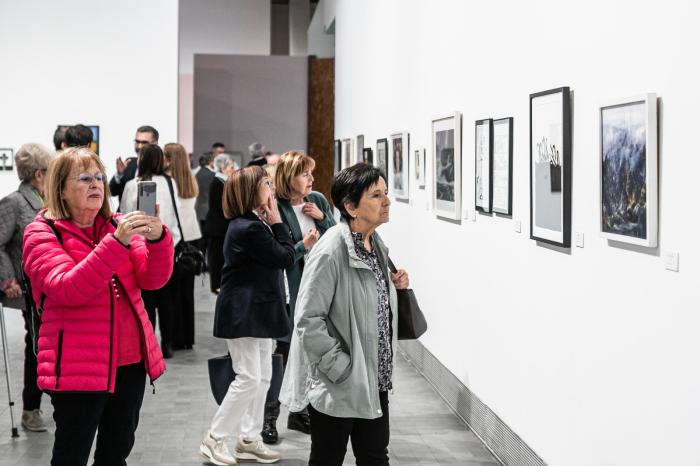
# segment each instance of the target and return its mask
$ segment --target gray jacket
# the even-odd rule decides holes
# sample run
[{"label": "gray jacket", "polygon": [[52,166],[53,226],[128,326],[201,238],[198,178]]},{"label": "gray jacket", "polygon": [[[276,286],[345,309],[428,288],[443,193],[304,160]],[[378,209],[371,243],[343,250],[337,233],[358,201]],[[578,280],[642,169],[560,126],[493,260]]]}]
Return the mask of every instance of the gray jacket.
[{"label": "gray jacket", "polygon": [[[37,212],[44,205],[38,193],[29,182],[22,182],[17,190],[0,200],[0,250],[0,281],[16,278],[20,284],[22,265],[22,244],[25,227],[34,220]],[[10,299],[3,296],[3,303],[10,307],[25,308],[24,299]]]},{"label": "gray jacket", "polygon": [[[378,295],[374,273],[357,257],[348,224],[343,221],[326,232],[312,250],[306,262],[296,306],[295,327],[280,400],[289,406],[291,411],[298,411],[309,402],[318,411],[335,417],[372,419],[381,417],[378,382],[378,328],[377,317]],[[397,330],[397,310],[396,289],[389,279],[390,304],[392,312],[392,346],[395,351]],[[373,241],[381,262],[387,264],[388,250],[375,231]],[[388,279],[389,272],[385,264],[384,269]]]}]

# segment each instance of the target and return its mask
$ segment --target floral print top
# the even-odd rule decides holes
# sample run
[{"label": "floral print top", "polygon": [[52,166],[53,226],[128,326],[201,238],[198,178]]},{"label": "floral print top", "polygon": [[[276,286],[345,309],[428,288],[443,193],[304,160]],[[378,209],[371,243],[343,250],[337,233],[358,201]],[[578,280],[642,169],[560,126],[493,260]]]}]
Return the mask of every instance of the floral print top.
[{"label": "floral print top", "polygon": [[378,375],[379,391],[384,392],[392,389],[393,358],[391,340],[391,319],[389,286],[374,246],[371,253],[364,248],[363,238],[361,233],[352,232],[355,250],[360,260],[367,265],[374,274],[377,286],[378,296],[377,316],[378,326]]}]

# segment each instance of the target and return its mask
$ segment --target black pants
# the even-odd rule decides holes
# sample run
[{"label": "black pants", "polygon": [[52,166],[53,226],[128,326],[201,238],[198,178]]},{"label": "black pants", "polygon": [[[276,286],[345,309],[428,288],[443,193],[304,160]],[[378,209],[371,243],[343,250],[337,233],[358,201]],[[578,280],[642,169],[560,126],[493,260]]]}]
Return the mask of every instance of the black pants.
[{"label": "black pants", "polygon": [[210,288],[212,292],[219,290],[221,285],[221,277],[224,264],[224,257],[223,253],[224,237],[210,237],[209,240],[207,255],[210,278]]},{"label": "black pants", "polygon": [[382,413],[382,417],[375,419],[341,418],[334,417],[318,412],[310,404],[308,408],[311,422],[311,448],[309,466],[341,466],[345,456],[349,436],[350,438],[357,466],[389,466],[388,447],[390,434],[389,423],[388,392],[379,392]]},{"label": "black pants", "polygon": [[173,319],[177,281],[177,277],[173,274],[165,285],[161,288],[157,290],[142,290],[142,299],[155,333],[156,325],[156,308],[158,315],[158,320],[161,336],[161,344],[172,344]]},{"label": "black pants", "polygon": [[54,409],[53,415],[56,426],[51,466],[78,466],[87,464],[93,440],[97,430],[97,440],[93,466],[125,465],[134,443],[139,414],[144,394],[146,375],[143,362],[117,368],[115,392],[111,394],[95,393],[51,393],[51,399]]},{"label": "black pants", "polygon": [[282,356],[282,371],[277,371],[273,364],[273,371],[271,383],[266,396],[266,403],[277,402],[279,397],[282,382],[287,363],[290,346],[290,343],[282,341],[277,341],[274,353]]},{"label": "black pants", "polygon": [[173,317],[172,340],[173,349],[191,348],[194,344],[195,324],[194,303],[194,296],[195,274],[180,272],[175,279],[175,286],[173,291],[177,294],[173,309],[174,313]]},{"label": "black pants", "polygon": [[24,320],[25,330],[24,375],[24,385],[22,393],[23,405],[23,410],[28,411],[40,408],[42,392],[38,387],[37,382],[37,359],[33,349],[33,343],[31,335],[31,319],[28,311],[22,309],[22,313]]}]

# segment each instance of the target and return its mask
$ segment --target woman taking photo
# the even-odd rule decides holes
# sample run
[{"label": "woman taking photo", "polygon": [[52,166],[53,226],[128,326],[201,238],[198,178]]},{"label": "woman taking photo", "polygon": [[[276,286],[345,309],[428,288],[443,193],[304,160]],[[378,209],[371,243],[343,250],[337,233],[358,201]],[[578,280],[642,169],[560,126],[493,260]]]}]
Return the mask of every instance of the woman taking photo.
[{"label": "woman taking photo", "polygon": [[0,286],[4,306],[21,309],[25,324],[24,383],[22,394],[23,410],[21,423],[25,430],[39,432],[47,430],[40,408],[42,392],[37,388],[37,362],[31,334],[31,317],[28,313],[21,286],[22,268],[22,243],[25,227],[34,220],[36,213],[44,206],[44,188],[47,170],[53,155],[44,146],[32,143],[22,145],[15,156],[15,165],[21,182],[17,190],[0,200],[0,267]]},{"label": "woman taking photo", "polygon": [[[312,191],[314,179],[312,173],[315,166],[315,160],[301,152],[289,151],[282,155],[276,165],[275,184],[278,207],[284,224],[288,227],[295,245],[295,261],[291,266],[286,268],[289,298],[288,308],[290,322],[294,322],[294,312],[306,256],[323,234],[336,223],[333,217],[326,199],[321,193]],[[280,403],[278,399],[280,382],[272,383],[266,399],[262,436],[265,443],[273,444],[278,441],[276,422],[279,415]],[[305,409],[300,412],[290,412],[287,422],[288,429],[297,430],[307,434],[310,433],[308,413]],[[291,332],[291,325],[289,334],[277,341],[275,353],[282,355],[284,367],[287,362]]]},{"label": "woman taking photo", "polygon": [[48,169],[46,184],[46,209],[39,212],[35,221],[26,227],[23,246],[24,268],[31,282],[35,302],[43,308],[38,344],[38,387],[51,395],[56,427],[51,465],[86,465],[96,431],[98,433],[93,465],[125,464],[132,447],[145,387],[146,373],[152,382],[163,373],[165,366],[141,298],[141,289],[158,289],[167,281],[173,267],[173,245],[171,236],[158,217],[136,211],[119,217],[112,216],[104,168],[98,156],[86,148],[71,148],[61,153]]},{"label": "woman taking photo", "polygon": [[378,168],[362,163],[342,170],[335,178],[332,188],[333,204],[341,212],[342,222],[328,231],[315,246],[306,263],[297,301],[295,324],[296,330],[290,352],[290,368],[285,378],[285,403],[290,403],[290,410],[310,404],[311,446],[309,466],[340,466],[343,462],[349,437],[358,465],[388,465],[389,422],[388,391],[392,389],[393,358],[397,331],[397,313],[396,289],[408,288],[408,274],[402,269],[391,275],[388,270],[388,251],[375,229],[389,220],[389,202],[385,176]]},{"label": "woman taking photo", "polygon": [[[200,453],[215,464],[232,465],[238,460],[250,460],[262,463],[275,463],[281,456],[265,446],[260,437],[265,397],[271,380],[273,339],[288,335],[290,325],[286,310],[283,271],[294,262],[295,250],[287,227],[282,223],[275,199],[272,181],[261,166],[251,166],[233,173],[226,182],[223,199],[224,214],[230,220],[223,249],[225,258],[220,293],[217,298],[215,311],[214,336],[226,340],[236,376],[212,421],[211,425],[200,446]],[[226,443],[227,439],[236,439],[235,457],[230,454]]]}]

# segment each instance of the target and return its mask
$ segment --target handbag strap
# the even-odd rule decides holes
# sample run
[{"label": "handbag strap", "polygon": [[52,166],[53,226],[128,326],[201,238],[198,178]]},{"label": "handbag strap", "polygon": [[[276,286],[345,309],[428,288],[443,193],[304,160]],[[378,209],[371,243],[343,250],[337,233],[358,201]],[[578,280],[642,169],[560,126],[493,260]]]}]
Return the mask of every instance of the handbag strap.
[{"label": "handbag strap", "polygon": [[387,257],[388,259],[389,270],[393,273],[396,273],[397,271],[397,270],[393,262],[390,257]]},{"label": "handbag strap", "polygon": [[184,241],[184,234],[181,225],[177,207],[176,202],[174,191],[171,178],[167,175],[162,175],[165,177],[170,193],[176,218],[177,219],[178,227],[181,237],[181,241]]}]

